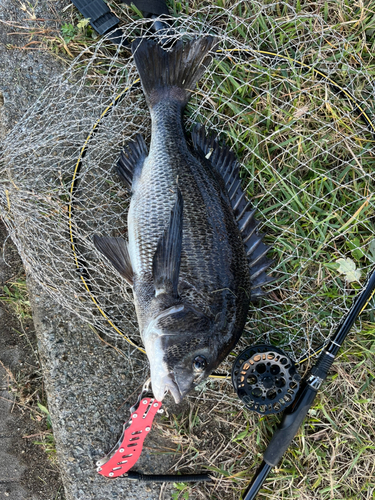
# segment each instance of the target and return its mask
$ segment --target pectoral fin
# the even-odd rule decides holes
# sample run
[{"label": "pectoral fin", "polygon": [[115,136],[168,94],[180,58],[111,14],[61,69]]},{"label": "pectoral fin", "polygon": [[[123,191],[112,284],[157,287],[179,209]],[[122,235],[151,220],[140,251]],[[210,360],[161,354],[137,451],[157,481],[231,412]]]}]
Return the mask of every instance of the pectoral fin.
[{"label": "pectoral fin", "polygon": [[130,286],[133,286],[133,271],[128,250],[127,242],[122,237],[100,237],[94,234],[93,242],[98,251],[102,253],[112,264],[122,277],[127,281]]},{"label": "pectoral fin", "polygon": [[182,236],[183,208],[183,200],[181,192],[177,187],[177,198],[173,209],[171,213],[170,221],[168,226],[159,240],[156,251],[153,258],[153,277],[156,295],[160,293],[170,293],[176,298],[178,294],[177,290],[181,258]]}]

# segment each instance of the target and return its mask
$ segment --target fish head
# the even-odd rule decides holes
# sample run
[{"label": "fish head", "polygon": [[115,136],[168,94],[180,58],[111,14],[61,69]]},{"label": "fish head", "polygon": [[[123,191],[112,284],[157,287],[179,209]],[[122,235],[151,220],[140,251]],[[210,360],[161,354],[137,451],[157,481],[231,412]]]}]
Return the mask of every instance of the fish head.
[{"label": "fish head", "polygon": [[150,322],[143,335],[146,351],[150,362],[152,390],[156,399],[161,401],[169,390],[176,403],[180,402],[187,393],[203,380],[216,368],[220,361],[217,343],[212,341],[212,331],[213,323],[207,316],[189,306],[179,304],[169,308],[158,315],[156,319]]}]

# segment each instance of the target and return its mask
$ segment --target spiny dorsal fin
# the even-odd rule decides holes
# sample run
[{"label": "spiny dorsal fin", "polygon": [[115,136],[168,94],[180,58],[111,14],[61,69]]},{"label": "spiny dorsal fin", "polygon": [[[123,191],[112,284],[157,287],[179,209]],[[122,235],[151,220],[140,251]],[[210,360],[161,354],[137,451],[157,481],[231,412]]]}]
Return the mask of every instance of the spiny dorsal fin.
[{"label": "spiny dorsal fin", "polygon": [[143,137],[141,134],[137,134],[132,142],[129,142],[120,155],[117,165],[117,170],[118,174],[129,190],[131,190],[133,185],[140,174],[144,161],[148,154],[148,150]]},{"label": "spiny dorsal fin", "polygon": [[206,159],[210,161],[212,165],[221,175],[226,184],[227,190],[234,179],[239,179],[239,165],[233,152],[227,146],[220,147],[216,135],[212,133],[207,134],[204,126],[200,124],[195,124],[191,135],[193,144],[196,151],[203,153]]},{"label": "spiny dorsal fin", "polygon": [[252,203],[247,201],[245,192],[241,189],[241,180],[239,174],[239,165],[233,152],[226,146],[220,146],[216,135],[211,133],[206,133],[204,125],[196,124],[193,129],[192,134],[192,140],[195,150],[206,158],[221,176],[223,178],[229,199],[245,245],[246,251],[249,261],[252,289],[251,296],[254,301],[265,294],[260,287],[265,284],[275,280],[267,275],[265,271],[272,265],[273,261],[266,258],[266,255],[270,248],[262,242],[264,235],[257,233],[257,227],[259,223],[255,218],[256,209],[252,209]]},{"label": "spiny dorsal fin", "polygon": [[178,297],[178,282],[181,258],[182,238],[183,208],[183,200],[181,192],[177,187],[177,196],[175,204],[172,210],[169,224],[164,233],[160,238],[153,259],[153,277],[156,295],[160,293],[166,293],[170,294],[174,297]]},{"label": "spiny dorsal fin", "polygon": [[206,133],[205,127],[199,124],[195,124],[192,133],[192,139],[193,145],[196,151],[204,156],[221,176],[224,181],[228,196],[229,196],[231,205],[235,215],[238,221],[238,216],[242,217],[251,207],[251,203],[247,201],[245,193],[241,187],[241,180],[239,174],[239,165],[236,159],[235,155],[231,149],[226,146],[220,146],[216,135],[212,133]]},{"label": "spiny dorsal fin", "polygon": [[94,234],[93,241],[94,245],[100,253],[101,253],[108,259],[123,278],[127,281],[130,286],[133,286],[133,271],[128,250],[127,242],[122,237],[100,237]]}]

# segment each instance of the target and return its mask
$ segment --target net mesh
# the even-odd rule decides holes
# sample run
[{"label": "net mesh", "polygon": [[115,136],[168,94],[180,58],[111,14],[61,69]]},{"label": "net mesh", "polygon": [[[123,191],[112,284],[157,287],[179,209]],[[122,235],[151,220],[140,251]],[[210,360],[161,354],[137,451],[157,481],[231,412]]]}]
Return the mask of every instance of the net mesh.
[{"label": "net mesh", "polygon": [[[282,2],[266,5],[256,2],[246,6],[239,2],[226,9],[209,6],[169,20],[171,28],[162,38],[168,43],[209,33],[218,37],[219,44],[212,63],[194,91],[185,113],[185,127],[188,133],[195,122],[203,123],[234,149],[241,165],[242,185],[258,210],[260,226],[275,262],[271,273],[280,279],[269,287],[265,299],[251,306],[245,331],[236,353],[252,342],[272,343],[285,349],[295,359],[310,355],[317,346],[324,343],[350,305],[375,260],[373,139],[368,125],[360,118],[358,109],[367,110],[375,95],[373,81],[348,41],[313,13],[298,13],[293,7]],[[133,361],[146,358],[122,338],[121,333],[141,345],[131,291],[110,265],[94,248],[92,238],[95,233],[126,237],[129,196],[114,171],[121,149],[139,132],[150,141],[150,117],[129,50],[116,48],[104,37],[94,45],[83,51],[60,78],[53,81],[4,141],[1,163],[1,212],[29,273],[60,303],[83,318],[122,350],[134,372],[147,370],[147,363]],[[142,19],[124,27],[124,40],[154,36],[149,21]],[[232,354],[220,369],[229,370],[234,358]],[[374,307],[370,305],[363,318],[372,320]]]}]

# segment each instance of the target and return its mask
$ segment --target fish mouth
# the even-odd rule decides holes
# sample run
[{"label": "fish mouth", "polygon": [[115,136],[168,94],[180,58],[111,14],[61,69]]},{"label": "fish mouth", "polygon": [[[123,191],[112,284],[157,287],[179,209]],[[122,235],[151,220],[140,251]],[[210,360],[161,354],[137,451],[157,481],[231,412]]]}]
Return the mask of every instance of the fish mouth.
[{"label": "fish mouth", "polygon": [[181,402],[183,395],[180,390],[176,382],[175,382],[173,373],[169,373],[165,375],[155,384],[152,383],[152,387],[153,393],[157,401],[161,401],[165,396],[169,391],[177,404]]},{"label": "fish mouth", "polygon": [[[164,360],[165,350],[163,346],[164,333],[153,326],[149,335],[146,335],[145,344],[146,352],[150,363],[152,391],[156,400],[161,401],[169,391],[178,405],[181,401],[186,393],[182,390],[181,391],[175,376],[175,374],[171,367],[168,367]],[[176,311],[182,310],[182,308],[171,308],[163,313],[165,316]]]}]

